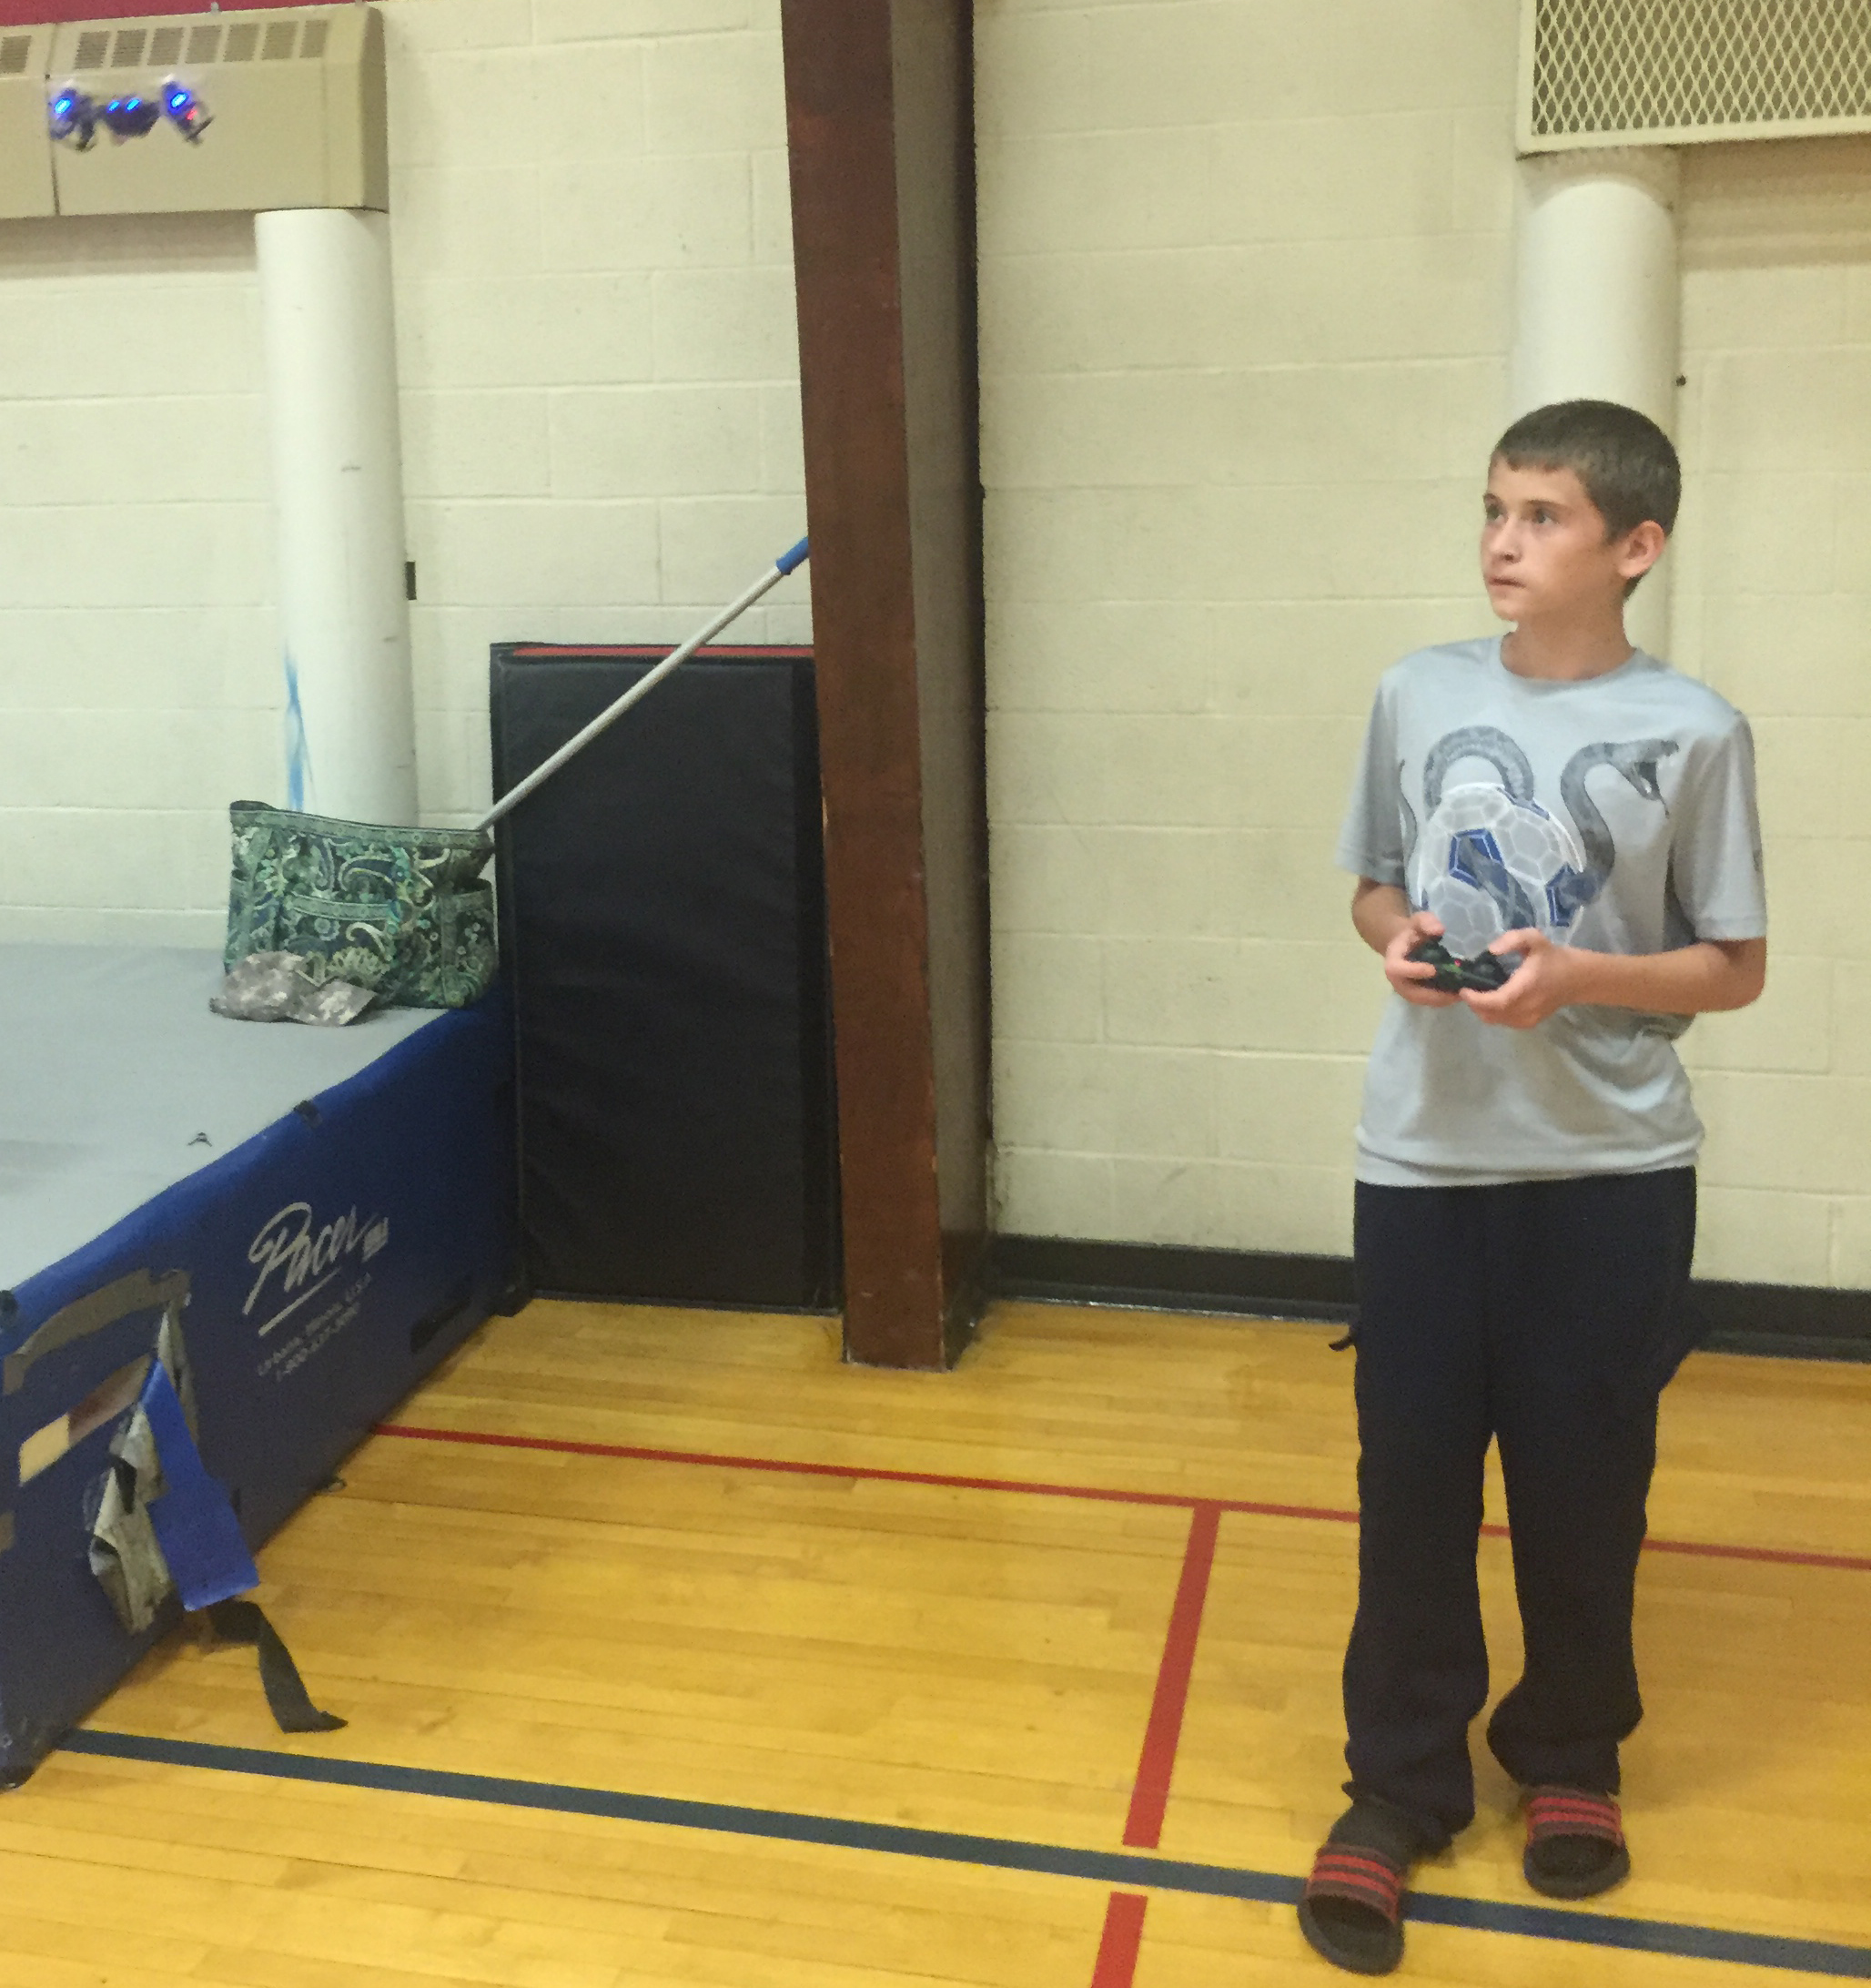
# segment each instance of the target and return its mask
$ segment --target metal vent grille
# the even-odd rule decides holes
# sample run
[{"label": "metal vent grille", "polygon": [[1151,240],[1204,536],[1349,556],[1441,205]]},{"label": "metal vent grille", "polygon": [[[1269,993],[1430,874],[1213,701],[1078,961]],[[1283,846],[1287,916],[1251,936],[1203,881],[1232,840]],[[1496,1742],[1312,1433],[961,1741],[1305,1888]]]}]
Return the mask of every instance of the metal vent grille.
[{"label": "metal vent grille", "polygon": [[1871,130],[1871,10],[1863,0],[1523,0],[1521,146],[1527,152],[1633,142],[1665,144]]},{"label": "metal vent grille", "polygon": [[[331,45],[333,23],[329,14],[259,21],[168,23],[151,29],[138,23],[88,28],[76,35],[70,67],[76,72],[172,71],[184,65],[192,71],[220,63],[324,62]],[[23,74],[31,58],[30,36],[0,36],[0,77]]]},{"label": "metal vent grille", "polygon": [[25,74],[31,48],[31,37],[27,36],[10,36],[0,41],[0,76],[17,76]]}]

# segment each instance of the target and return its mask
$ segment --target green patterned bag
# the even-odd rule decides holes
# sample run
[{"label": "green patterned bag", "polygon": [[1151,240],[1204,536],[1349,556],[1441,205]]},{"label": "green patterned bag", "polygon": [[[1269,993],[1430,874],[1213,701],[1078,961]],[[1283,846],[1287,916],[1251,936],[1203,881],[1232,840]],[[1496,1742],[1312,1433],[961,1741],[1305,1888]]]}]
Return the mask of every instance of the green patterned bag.
[{"label": "green patterned bag", "polygon": [[237,801],[230,809],[233,851],[226,966],[258,952],[286,951],[304,957],[306,976],[317,982],[338,978],[371,989],[393,1005],[430,1008],[464,1007],[489,989],[498,968],[492,887],[479,877],[493,855],[492,838],[481,829],[389,828]]}]

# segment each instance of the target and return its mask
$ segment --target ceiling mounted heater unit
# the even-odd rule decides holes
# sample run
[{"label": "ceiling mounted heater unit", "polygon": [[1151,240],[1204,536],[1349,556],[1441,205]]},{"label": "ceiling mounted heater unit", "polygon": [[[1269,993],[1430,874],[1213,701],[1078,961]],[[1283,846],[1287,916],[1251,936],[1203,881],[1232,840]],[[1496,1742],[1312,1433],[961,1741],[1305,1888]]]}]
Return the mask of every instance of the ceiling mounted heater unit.
[{"label": "ceiling mounted heater unit", "polygon": [[[35,37],[26,54],[40,148],[49,148],[57,213],[86,215],[294,208],[387,208],[388,183],[382,21],[372,6],[339,5],[68,22]],[[103,128],[64,132],[60,106],[74,100]],[[7,41],[0,40],[0,109],[5,104]],[[143,121],[123,130],[124,116],[141,106]],[[177,116],[171,101],[177,94],[197,114]]]},{"label": "ceiling mounted heater unit", "polygon": [[1523,0],[1518,139],[1522,153],[1553,152],[1591,147],[1729,141],[1871,131],[1871,7],[1863,0]]},{"label": "ceiling mounted heater unit", "polygon": [[49,25],[0,32],[0,219],[48,217],[56,212],[51,152],[46,137],[46,76],[55,30]]}]

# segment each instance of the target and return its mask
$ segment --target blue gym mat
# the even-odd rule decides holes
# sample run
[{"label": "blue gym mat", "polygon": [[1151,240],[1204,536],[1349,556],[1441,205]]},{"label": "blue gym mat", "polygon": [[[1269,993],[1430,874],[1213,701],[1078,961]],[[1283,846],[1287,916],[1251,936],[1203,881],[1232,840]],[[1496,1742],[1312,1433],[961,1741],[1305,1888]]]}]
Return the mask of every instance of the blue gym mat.
[{"label": "blue gym mat", "polygon": [[122,1491],[135,1475],[125,1444],[152,1360],[161,1358],[194,1422],[202,1460],[231,1498],[248,1546],[258,1547],[324,1480],[369,1426],[490,1314],[509,1286],[512,1202],[511,1030],[500,994],[460,1012],[386,1011],[339,1030],[230,1021],[207,1010],[219,961],[206,951],[0,945],[0,1776],[26,1772],[177,1617],[172,1598],[144,1629],[128,1629],[97,1571],[96,1527],[111,1478]]}]

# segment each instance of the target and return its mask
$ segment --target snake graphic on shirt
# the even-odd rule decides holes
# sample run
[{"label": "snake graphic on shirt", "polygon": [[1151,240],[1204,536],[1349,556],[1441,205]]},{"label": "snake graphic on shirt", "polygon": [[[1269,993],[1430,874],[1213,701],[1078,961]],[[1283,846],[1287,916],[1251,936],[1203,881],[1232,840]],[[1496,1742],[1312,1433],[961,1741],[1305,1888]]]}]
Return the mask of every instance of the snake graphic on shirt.
[{"label": "snake graphic on shirt", "polygon": [[[1679,750],[1676,741],[1658,738],[1589,744],[1573,754],[1560,776],[1560,799],[1577,832],[1536,802],[1534,769],[1518,743],[1499,728],[1475,725],[1448,734],[1430,751],[1423,765],[1422,793],[1427,816],[1420,829],[1407,799],[1403,799],[1407,888],[1413,908],[1431,910],[1444,922],[1450,949],[1464,956],[1479,953],[1505,930],[1532,928],[1562,943],[1570,938],[1577,915],[1600,894],[1616,862],[1616,847],[1608,824],[1588,789],[1589,777],[1602,766],[1613,769],[1643,798],[1664,806],[1658,766]],[[1498,781],[1448,785],[1450,773],[1463,759],[1484,759],[1499,776]]]}]

